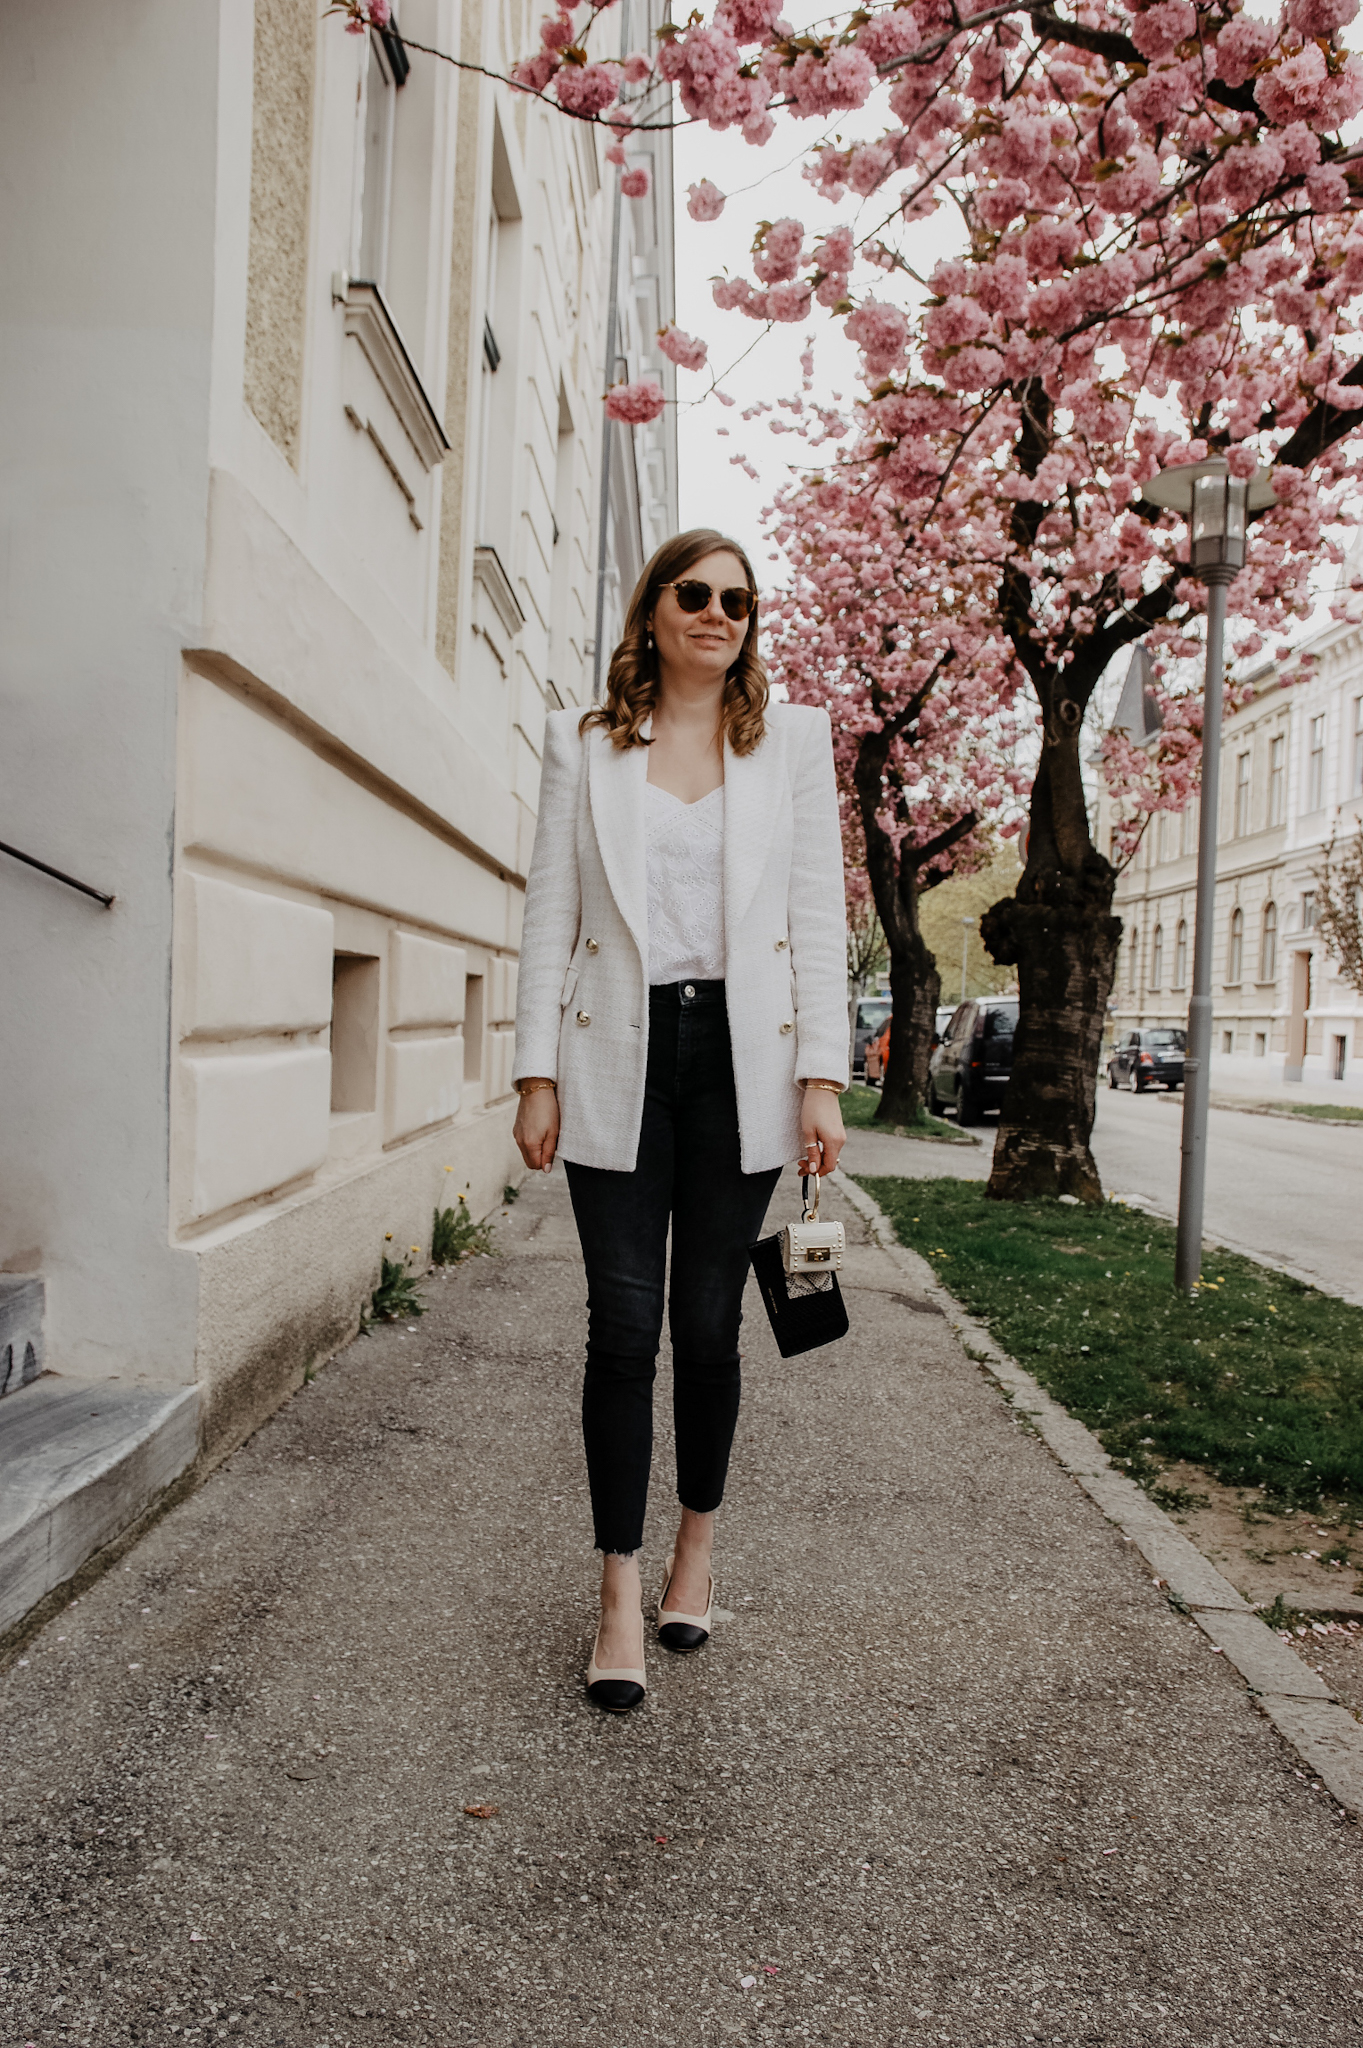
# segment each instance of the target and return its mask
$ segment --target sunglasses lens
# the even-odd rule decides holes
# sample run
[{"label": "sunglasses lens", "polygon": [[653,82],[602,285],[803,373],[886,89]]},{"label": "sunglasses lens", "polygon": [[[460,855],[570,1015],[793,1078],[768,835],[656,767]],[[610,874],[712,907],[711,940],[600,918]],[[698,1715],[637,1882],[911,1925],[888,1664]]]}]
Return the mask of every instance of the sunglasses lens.
[{"label": "sunglasses lens", "polygon": [[674,587],[676,598],[681,609],[688,613],[699,613],[706,608],[710,600],[710,588],[706,583],[696,580],[679,581]]},{"label": "sunglasses lens", "polygon": [[724,590],[721,594],[721,604],[726,615],[733,621],[738,621],[749,617],[753,603],[753,595],[749,590],[736,587]]}]

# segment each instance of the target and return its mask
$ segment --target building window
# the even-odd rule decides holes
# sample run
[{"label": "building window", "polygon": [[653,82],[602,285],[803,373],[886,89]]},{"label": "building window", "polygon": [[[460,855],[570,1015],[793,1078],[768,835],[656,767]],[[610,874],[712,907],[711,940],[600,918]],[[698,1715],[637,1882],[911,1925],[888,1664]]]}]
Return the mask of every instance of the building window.
[{"label": "building window", "polygon": [[1188,928],[1186,919],[1180,918],[1176,929],[1173,988],[1182,990],[1187,986],[1187,970]]},{"label": "building window", "polygon": [[1322,713],[1312,718],[1310,726],[1310,748],[1308,762],[1308,781],[1306,811],[1312,812],[1321,808],[1324,802],[1324,780],[1326,729],[1326,716]]},{"label": "building window", "polygon": [[1338,1081],[1344,1081],[1345,1075],[1347,1048],[1346,1035],[1338,1034],[1333,1036],[1332,1045],[1332,1077]]},{"label": "building window", "polygon": [[379,1038],[380,965],[377,957],[337,952],[333,959],[333,1004],[330,1036],[331,1068],[331,1109],[334,1114],[365,1113],[375,1110]]},{"label": "building window", "polygon": [[1355,796],[1363,794],[1363,695],[1354,700],[1354,726],[1351,768],[1350,793]]},{"label": "building window", "polygon": [[1158,991],[1162,984],[1163,962],[1163,932],[1161,924],[1157,924],[1154,930],[1152,945],[1150,988]]},{"label": "building window", "polygon": [[464,1078],[466,1082],[477,1082],[481,1079],[484,1030],[484,1002],[485,976],[471,975],[465,978],[465,1001],[463,1031],[464,1059]]},{"label": "building window", "polygon": [[1281,734],[1271,740],[1269,748],[1269,826],[1279,826],[1285,821],[1286,763],[1286,736]]},{"label": "building window", "polygon": [[1301,898],[1301,912],[1300,927],[1303,932],[1314,929],[1316,922],[1316,891],[1305,891]]},{"label": "building window", "polygon": [[1257,1031],[1254,1035],[1253,1049],[1255,1057],[1265,1057],[1267,1052],[1267,1033],[1262,1031]]},{"label": "building window", "polygon": [[1231,916],[1228,947],[1227,986],[1238,986],[1242,978],[1244,917],[1242,909],[1236,907]]},{"label": "building window", "polygon": [[387,282],[397,85],[393,61],[384,38],[371,31],[365,84],[363,140],[357,259],[358,277],[385,290]]},{"label": "building window", "polygon": [[1228,1055],[1234,1052],[1234,1034],[1233,1030],[1223,1030],[1221,1037],[1221,1053]]},{"label": "building window", "polygon": [[1275,982],[1277,974],[1277,947],[1278,915],[1275,903],[1270,902],[1264,906],[1262,917],[1259,980],[1265,983]]},{"label": "building window", "polygon": [[1250,816],[1250,778],[1251,756],[1246,752],[1239,755],[1237,759],[1234,801],[1234,837],[1243,837],[1248,833]]},{"label": "building window", "polygon": [[1182,820],[1181,851],[1184,856],[1197,852],[1198,835],[1200,812],[1200,799],[1194,796],[1188,802],[1181,816]]}]

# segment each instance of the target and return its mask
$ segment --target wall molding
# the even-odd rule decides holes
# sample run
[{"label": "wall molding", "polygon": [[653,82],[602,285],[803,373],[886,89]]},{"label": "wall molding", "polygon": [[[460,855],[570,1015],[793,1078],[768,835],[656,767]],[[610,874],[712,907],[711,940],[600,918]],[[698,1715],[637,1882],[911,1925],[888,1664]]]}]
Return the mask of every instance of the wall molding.
[{"label": "wall molding", "polygon": [[440,464],[450,446],[434,408],[377,284],[352,278],[340,271],[333,280],[333,299],[343,304],[346,335],[355,338],[373,369],[427,472]]}]

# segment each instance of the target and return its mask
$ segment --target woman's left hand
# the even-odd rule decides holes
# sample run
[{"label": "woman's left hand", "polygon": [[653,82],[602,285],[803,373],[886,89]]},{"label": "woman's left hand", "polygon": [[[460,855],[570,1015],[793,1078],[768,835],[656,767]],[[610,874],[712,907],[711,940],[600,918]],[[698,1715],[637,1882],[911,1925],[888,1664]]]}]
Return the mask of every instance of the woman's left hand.
[{"label": "woman's left hand", "polygon": [[845,1132],[838,1096],[828,1089],[806,1087],[803,1092],[801,1119],[801,1156],[796,1166],[800,1173],[826,1175],[835,1168],[845,1141]]}]

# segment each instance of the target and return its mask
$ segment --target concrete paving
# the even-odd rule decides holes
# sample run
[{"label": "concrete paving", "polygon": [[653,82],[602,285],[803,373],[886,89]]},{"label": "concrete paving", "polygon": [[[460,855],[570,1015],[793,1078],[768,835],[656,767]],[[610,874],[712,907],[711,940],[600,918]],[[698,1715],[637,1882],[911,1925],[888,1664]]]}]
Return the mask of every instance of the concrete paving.
[{"label": "concrete paving", "polygon": [[[985,1377],[848,1208],[851,1337],[835,1350],[781,1364],[751,1301],[745,1401],[718,1566],[721,1618],[708,1650],[686,1661],[650,1647],[648,1705],[622,1721],[597,1714],[582,1696],[594,1577],[577,1431],[583,1283],[561,1174],[532,1181],[502,1231],[505,1254],[429,1283],[427,1319],[356,1343],[27,1650],[0,1680],[5,2043],[441,2044],[439,2048],[817,2042],[835,2048],[1045,2042],[1247,2048],[1356,2042],[1363,2008],[1358,1831],[1310,1781],[1238,1680]],[[670,1536],[670,1446],[663,1426],[648,1541],[651,1585]]]},{"label": "concrete paving", "polygon": [[[1363,1128],[1333,1126],[1213,1107],[1209,1112],[1208,1162],[1204,1217],[1206,1236],[1221,1246],[1263,1258],[1315,1286],[1363,1306]],[[1105,1191],[1132,1199],[1169,1220],[1177,1215],[1182,1106],[1182,1095],[1113,1093],[1103,1086],[1098,1095],[1092,1146]],[[904,1140],[875,1130],[851,1132],[843,1164],[853,1173],[987,1179],[998,1118],[992,1116],[972,1133],[982,1142],[973,1148]]]}]

